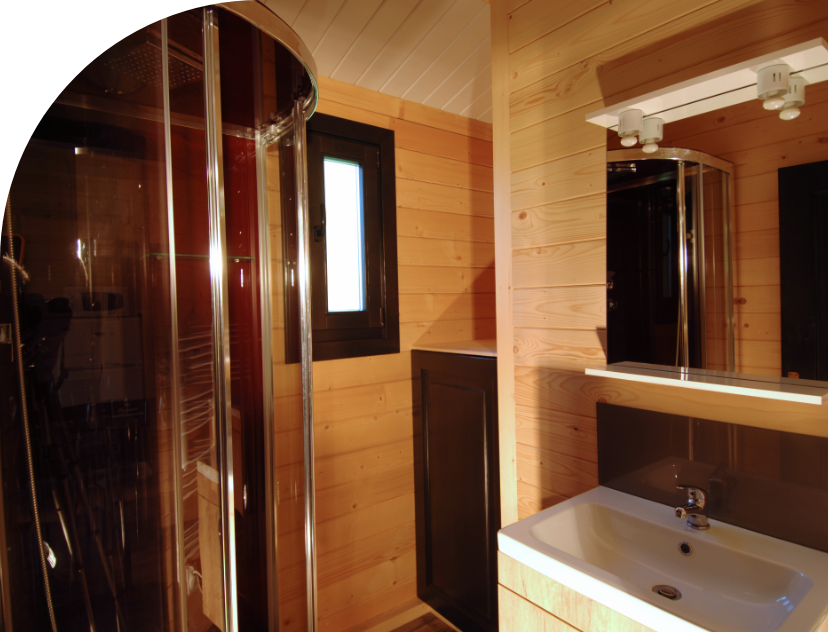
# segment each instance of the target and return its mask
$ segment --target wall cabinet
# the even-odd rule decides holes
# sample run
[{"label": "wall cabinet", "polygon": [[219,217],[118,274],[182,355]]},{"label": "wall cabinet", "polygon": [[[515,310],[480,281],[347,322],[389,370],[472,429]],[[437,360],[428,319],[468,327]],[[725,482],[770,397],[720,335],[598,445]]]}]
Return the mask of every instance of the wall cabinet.
[{"label": "wall cabinet", "polygon": [[496,358],[414,350],[412,354],[415,422],[415,459],[417,479],[417,520],[418,596],[464,632],[498,630],[497,573],[497,550],[496,535],[500,525],[496,368]]}]

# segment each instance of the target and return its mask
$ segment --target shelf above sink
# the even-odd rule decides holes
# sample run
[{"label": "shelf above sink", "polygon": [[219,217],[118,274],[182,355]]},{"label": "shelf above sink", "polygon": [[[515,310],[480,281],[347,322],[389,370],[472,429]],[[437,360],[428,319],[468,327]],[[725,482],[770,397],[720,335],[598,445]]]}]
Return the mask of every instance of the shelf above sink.
[{"label": "shelf above sink", "polygon": [[631,362],[623,362],[610,365],[586,368],[587,375],[706,391],[732,394],[816,405],[823,405],[828,399],[828,383],[809,380],[765,376],[647,364]]}]

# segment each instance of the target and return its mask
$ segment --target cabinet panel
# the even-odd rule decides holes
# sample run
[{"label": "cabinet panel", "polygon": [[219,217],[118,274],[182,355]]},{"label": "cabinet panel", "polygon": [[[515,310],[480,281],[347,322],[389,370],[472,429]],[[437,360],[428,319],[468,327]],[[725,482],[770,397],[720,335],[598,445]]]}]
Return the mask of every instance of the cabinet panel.
[{"label": "cabinet panel", "polygon": [[496,359],[434,352],[414,351],[415,457],[417,468],[417,512],[418,596],[465,632],[497,630],[497,560],[496,535],[500,522],[496,405]]}]

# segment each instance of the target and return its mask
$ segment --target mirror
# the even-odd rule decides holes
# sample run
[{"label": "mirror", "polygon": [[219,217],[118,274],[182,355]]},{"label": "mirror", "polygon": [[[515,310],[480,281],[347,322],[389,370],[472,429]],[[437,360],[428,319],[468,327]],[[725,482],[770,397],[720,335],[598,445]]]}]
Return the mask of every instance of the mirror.
[{"label": "mirror", "polygon": [[[807,86],[807,101],[796,120],[781,120],[777,112],[764,110],[758,99],[665,125],[658,152],[646,155],[640,147],[624,149],[616,132],[608,130],[607,231],[608,364],[624,361],[733,371],[745,374],[828,381],[828,122],[828,82]],[[681,310],[687,310],[687,327],[679,326]]]}]

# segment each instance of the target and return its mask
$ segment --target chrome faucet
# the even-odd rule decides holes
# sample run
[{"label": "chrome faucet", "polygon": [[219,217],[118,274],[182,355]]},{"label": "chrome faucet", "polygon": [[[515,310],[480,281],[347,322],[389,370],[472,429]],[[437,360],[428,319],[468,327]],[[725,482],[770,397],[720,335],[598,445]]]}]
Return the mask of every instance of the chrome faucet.
[{"label": "chrome faucet", "polygon": [[675,516],[681,519],[686,519],[687,525],[691,528],[697,530],[707,530],[711,527],[708,522],[707,491],[698,487],[686,485],[677,485],[677,489],[687,489],[688,501],[686,505],[675,508]]}]

